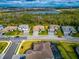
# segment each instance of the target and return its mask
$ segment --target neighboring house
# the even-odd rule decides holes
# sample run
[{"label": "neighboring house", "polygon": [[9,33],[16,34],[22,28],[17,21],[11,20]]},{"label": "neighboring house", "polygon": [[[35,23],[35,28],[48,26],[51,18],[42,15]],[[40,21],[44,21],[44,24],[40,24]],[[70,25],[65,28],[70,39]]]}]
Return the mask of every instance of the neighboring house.
[{"label": "neighboring house", "polygon": [[61,27],[58,25],[50,25],[49,31],[53,31],[53,32]]},{"label": "neighboring house", "polygon": [[59,29],[61,27],[58,25],[50,25],[49,28],[49,33],[53,34],[54,36],[55,31]]},{"label": "neighboring house", "polygon": [[33,35],[36,35],[34,36],[39,35],[37,34],[41,31],[44,31],[45,30],[44,26],[40,25],[36,25],[38,26],[34,26],[33,29]]},{"label": "neighboring house", "polygon": [[77,32],[75,28],[71,26],[62,26],[62,30],[63,30],[65,36],[69,36],[73,33],[76,33]]},{"label": "neighboring house", "polygon": [[4,28],[1,24],[0,26],[0,30],[3,30]]},{"label": "neighboring house", "polygon": [[40,25],[35,26],[33,27],[33,31],[44,31],[45,30],[44,26]]},{"label": "neighboring house", "polygon": [[4,32],[7,32],[15,30],[17,30],[17,26],[9,26],[5,27],[2,31]]},{"label": "neighboring house", "polygon": [[25,32],[24,33],[24,34],[28,34],[29,32],[29,26],[27,25],[19,25],[18,30]]},{"label": "neighboring house", "polygon": [[79,47],[78,48],[77,46],[76,51],[79,56]]},{"label": "neighboring house", "polygon": [[0,35],[2,35],[2,31],[4,28],[1,24],[0,26]]},{"label": "neighboring house", "polygon": [[79,31],[79,25],[78,27],[78,33]]}]

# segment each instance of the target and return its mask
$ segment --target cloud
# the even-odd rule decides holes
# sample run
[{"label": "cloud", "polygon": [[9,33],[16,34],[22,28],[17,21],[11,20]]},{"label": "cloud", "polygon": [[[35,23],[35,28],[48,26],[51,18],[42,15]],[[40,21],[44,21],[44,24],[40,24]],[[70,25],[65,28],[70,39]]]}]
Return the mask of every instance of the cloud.
[{"label": "cloud", "polygon": [[[10,6],[15,7],[38,7],[36,6],[40,7],[44,6],[42,7],[53,7],[64,6],[71,6],[69,4],[67,5],[67,3],[59,3],[61,2],[65,2],[74,1],[72,2],[76,1],[79,1],[79,0],[45,0],[41,1],[43,0],[37,1],[38,0],[34,1],[31,1],[33,2],[29,1],[28,2],[25,0],[1,0],[3,1],[0,0],[0,6],[3,6],[10,7],[8,6],[12,7]],[[77,2],[76,6],[79,6],[79,4]],[[74,4],[73,5],[74,7]]]}]

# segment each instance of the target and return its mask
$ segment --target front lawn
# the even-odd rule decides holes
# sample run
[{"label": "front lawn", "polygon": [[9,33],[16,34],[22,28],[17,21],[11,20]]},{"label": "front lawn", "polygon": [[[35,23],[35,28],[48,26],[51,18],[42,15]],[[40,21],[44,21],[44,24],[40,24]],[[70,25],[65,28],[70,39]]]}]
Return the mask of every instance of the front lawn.
[{"label": "front lawn", "polygon": [[27,50],[31,49],[32,43],[34,42],[38,42],[42,40],[29,40],[27,41],[23,41],[18,53],[20,54],[24,54]]},{"label": "front lawn", "polygon": [[9,36],[18,36],[23,35],[23,32],[22,32],[18,30],[15,30],[11,31],[4,33],[4,35]]},{"label": "front lawn", "polygon": [[40,30],[39,35],[48,35],[48,30],[43,30],[45,31],[41,31]]},{"label": "front lawn", "polygon": [[0,42],[0,55],[2,53],[8,44],[7,42]]},{"label": "front lawn", "polygon": [[79,32],[78,33],[74,33],[73,32],[72,37],[79,37]]},{"label": "front lawn", "polygon": [[30,28],[29,35],[33,35],[33,26],[30,26]]},{"label": "front lawn", "polygon": [[59,30],[56,30],[55,35],[59,36],[57,37],[62,37],[63,35],[63,31],[62,33],[61,29],[57,29]]}]

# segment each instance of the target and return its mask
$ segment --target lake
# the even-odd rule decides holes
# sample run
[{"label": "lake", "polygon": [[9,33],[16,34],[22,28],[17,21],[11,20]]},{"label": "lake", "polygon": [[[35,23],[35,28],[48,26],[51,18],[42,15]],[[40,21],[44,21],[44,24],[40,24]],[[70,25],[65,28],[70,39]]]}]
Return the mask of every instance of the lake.
[{"label": "lake", "polygon": [[59,14],[60,12],[55,10],[53,11],[31,11],[25,12],[28,14]]}]

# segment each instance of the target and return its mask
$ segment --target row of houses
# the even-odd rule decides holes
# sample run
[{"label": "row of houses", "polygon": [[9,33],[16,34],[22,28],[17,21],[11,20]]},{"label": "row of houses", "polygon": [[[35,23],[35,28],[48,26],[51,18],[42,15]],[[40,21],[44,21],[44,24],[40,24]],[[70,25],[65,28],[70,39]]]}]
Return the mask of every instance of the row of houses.
[{"label": "row of houses", "polygon": [[[17,30],[17,29],[21,31],[29,31],[30,27],[28,25],[24,25],[14,26],[9,26],[5,27],[1,25],[0,26],[0,32],[1,30],[5,32],[16,30]],[[33,27],[33,31],[35,31],[44,30],[44,26],[40,25],[35,26]]]},{"label": "row of houses", "polygon": [[28,25],[24,25],[14,26],[9,26],[5,27],[1,25],[0,26],[0,32],[2,32],[2,33],[11,31],[18,30],[23,32],[24,33],[28,32],[29,30],[29,26]]},{"label": "row of houses", "polygon": [[[0,25],[0,31],[3,32],[7,32],[15,30],[19,30],[23,32],[25,34],[29,33],[30,30],[33,30],[33,32],[36,36],[37,35],[39,31],[45,31],[43,30],[48,29],[48,32],[54,34],[56,30],[57,30],[61,27],[58,25],[51,25],[48,27],[49,26],[37,25],[32,28],[34,29],[30,29],[29,25],[28,25],[22,24],[24,25],[14,26],[9,26],[5,27],[2,25]],[[77,30],[72,26],[61,26],[62,29],[65,36],[67,36],[73,33],[77,33]],[[78,30],[79,32],[79,27],[77,28]],[[50,33],[50,35],[51,35],[51,34]]]},{"label": "row of houses", "polygon": [[[73,26],[62,26],[62,31],[63,29],[64,36],[69,36],[73,34],[74,33],[75,33],[79,32],[79,26],[76,30]],[[77,32],[77,30],[78,30],[78,31]]]}]

